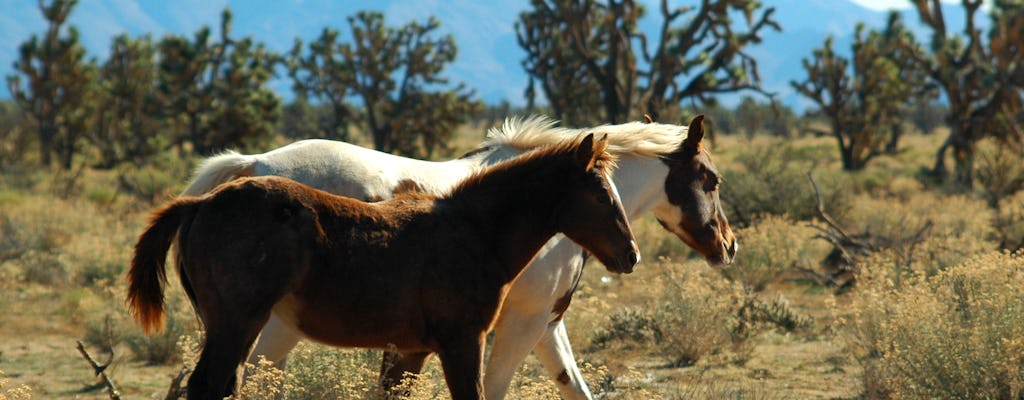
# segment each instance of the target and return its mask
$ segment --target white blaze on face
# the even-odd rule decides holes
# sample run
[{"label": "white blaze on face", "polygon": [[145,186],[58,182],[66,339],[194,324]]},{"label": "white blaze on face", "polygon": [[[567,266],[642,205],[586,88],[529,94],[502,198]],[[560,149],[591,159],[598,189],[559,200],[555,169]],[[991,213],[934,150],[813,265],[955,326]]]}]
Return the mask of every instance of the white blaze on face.
[{"label": "white blaze on face", "polygon": [[[624,206],[620,197],[617,187],[612,179],[606,174],[605,178],[611,190],[611,194],[615,202],[624,208]],[[636,262],[639,263],[641,255],[640,256],[638,244],[633,239],[630,244],[636,253]],[[626,222],[629,223],[628,219]],[[625,210],[622,211],[625,212]]]}]

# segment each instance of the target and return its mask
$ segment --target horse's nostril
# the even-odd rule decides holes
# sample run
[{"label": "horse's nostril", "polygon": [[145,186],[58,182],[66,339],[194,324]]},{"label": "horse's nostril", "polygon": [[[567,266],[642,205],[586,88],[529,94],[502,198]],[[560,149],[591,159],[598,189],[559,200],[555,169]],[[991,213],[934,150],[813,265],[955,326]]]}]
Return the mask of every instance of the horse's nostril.
[{"label": "horse's nostril", "polygon": [[729,245],[727,249],[727,252],[730,257],[734,257],[735,255],[738,251],[738,242],[734,239]]},{"label": "horse's nostril", "polygon": [[629,254],[629,264],[632,265],[636,265],[640,260],[640,255],[638,252],[632,251]]}]

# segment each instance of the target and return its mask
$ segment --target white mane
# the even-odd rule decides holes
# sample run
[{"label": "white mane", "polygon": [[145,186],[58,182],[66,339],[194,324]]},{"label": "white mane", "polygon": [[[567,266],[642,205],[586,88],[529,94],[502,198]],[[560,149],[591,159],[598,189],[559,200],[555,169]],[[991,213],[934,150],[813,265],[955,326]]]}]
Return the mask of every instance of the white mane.
[{"label": "white mane", "polygon": [[579,138],[593,132],[597,138],[607,133],[609,142],[609,151],[615,154],[633,153],[640,156],[651,157],[670,153],[676,150],[686,137],[688,127],[668,124],[633,122],[616,125],[602,125],[597,127],[577,129],[556,127],[557,122],[545,116],[536,115],[523,118],[519,117],[511,117],[506,119],[500,128],[491,128],[487,133],[487,138],[479,147],[502,145],[525,149],[533,148]]}]

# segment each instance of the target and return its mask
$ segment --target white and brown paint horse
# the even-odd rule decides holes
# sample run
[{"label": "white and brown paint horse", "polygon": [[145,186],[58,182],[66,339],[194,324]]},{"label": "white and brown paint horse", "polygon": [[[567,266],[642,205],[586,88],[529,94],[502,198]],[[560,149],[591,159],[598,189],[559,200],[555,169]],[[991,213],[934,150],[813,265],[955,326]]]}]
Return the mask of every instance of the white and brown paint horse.
[{"label": "white and brown paint horse", "polygon": [[640,257],[625,213],[609,178],[614,159],[604,151],[608,143],[588,135],[584,139],[541,148],[474,174],[441,196],[412,193],[372,204],[312,188],[289,179],[275,176],[249,177],[226,183],[201,197],[181,197],[159,210],[137,243],[129,275],[128,305],[146,332],[154,331],[162,324],[166,257],[172,242],[177,238],[177,262],[181,283],[206,329],[202,353],[188,383],[188,399],[221,399],[235,392],[236,373],[271,313],[290,330],[322,343],[346,347],[394,348],[409,354],[438,353],[453,400],[484,398],[482,372],[485,338],[513,281],[553,236],[561,233],[583,246],[614,272],[631,272]]},{"label": "white and brown paint horse", "polygon": [[[713,264],[729,264],[738,248],[719,201],[720,177],[702,141],[704,132],[701,115],[687,127],[669,124],[635,122],[582,129],[558,128],[554,121],[541,117],[507,120],[500,129],[492,129],[487,140],[463,158],[442,162],[423,161],[390,155],[343,142],[307,139],[263,154],[245,155],[230,152],[204,160],[184,195],[200,195],[217,185],[240,176],[282,175],[337,194],[369,200],[390,198],[394,193],[413,188],[429,193],[443,193],[463,178],[485,166],[517,156],[528,149],[595,132],[609,137],[610,151],[620,156],[614,180],[630,219],[652,210],[663,226],[706,257]],[[532,349],[567,400],[592,398],[574,358],[562,318],[583,269],[584,256],[577,245],[557,235],[514,283],[502,307],[486,367],[485,384],[488,399],[503,399],[514,373]],[[251,354],[250,362],[262,355],[283,369],[287,354],[302,337],[272,316]],[[402,371],[419,371],[426,354],[408,354],[394,361],[389,380],[401,376]]]}]

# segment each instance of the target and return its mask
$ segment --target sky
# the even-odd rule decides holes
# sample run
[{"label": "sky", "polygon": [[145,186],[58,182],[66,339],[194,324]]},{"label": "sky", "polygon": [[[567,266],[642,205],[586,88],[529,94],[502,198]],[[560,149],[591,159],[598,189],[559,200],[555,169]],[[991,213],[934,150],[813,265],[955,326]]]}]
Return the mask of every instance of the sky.
[{"label": "sky", "polygon": [[[393,26],[432,15],[442,20],[442,31],[457,37],[459,53],[456,61],[447,68],[445,75],[476,89],[479,96],[489,102],[507,98],[515,105],[523,105],[527,77],[520,64],[523,54],[515,40],[514,23],[519,12],[529,5],[523,0],[176,0],[87,0],[79,2],[68,23],[81,27],[81,39],[91,57],[101,61],[108,57],[112,35],[125,32],[132,36],[150,33],[156,40],[168,33],[190,35],[202,26],[209,25],[217,33],[220,11],[229,5],[234,13],[233,37],[253,36],[273,50],[284,52],[291,48],[297,36],[308,42],[316,38],[326,25],[346,32],[346,17],[364,8],[385,13],[387,24]],[[9,91],[2,78],[12,73],[12,61],[17,58],[18,46],[31,35],[45,30],[45,23],[39,14],[37,1],[27,0],[0,0],[0,49],[0,98],[9,98]],[[790,18],[783,26],[796,37],[767,33],[765,49],[780,43],[791,48],[810,49],[809,39],[819,45],[822,25],[827,33],[839,36],[848,35],[853,31],[843,18],[829,15],[821,19],[804,17]],[[761,51],[758,55],[763,74],[782,83],[772,91],[787,91],[791,70],[799,70],[799,55],[783,57]],[[822,6],[807,8],[857,11],[833,5],[850,4],[837,0],[765,0],[766,5],[780,4],[785,8],[776,15],[800,13],[791,6],[795,3]],[[874,11],[910,7],[910,0],[850,0]],[[280,77],[271,83],[271,87],[286,98],[291,96],[290,81]],[[692,4],[695,0],[670,0],[670,5]],[[659,0],[639,0],[651,7]],[[955,3],[961,0],[941,0],[948,3]]]},{"label": "sky", "polygon": [[[879,11],[893,9],[903,9],[911,7],[911,0],[850,0],[864,7]],[[944,3],[959,3],[961,0],[940,0]],[[991,3],[991,0],[985,0],[984,2],[986,5]]]}]

